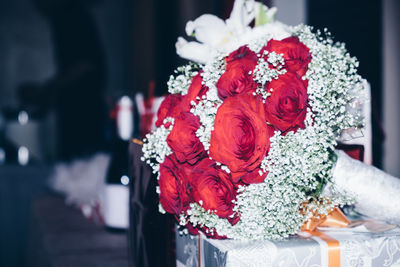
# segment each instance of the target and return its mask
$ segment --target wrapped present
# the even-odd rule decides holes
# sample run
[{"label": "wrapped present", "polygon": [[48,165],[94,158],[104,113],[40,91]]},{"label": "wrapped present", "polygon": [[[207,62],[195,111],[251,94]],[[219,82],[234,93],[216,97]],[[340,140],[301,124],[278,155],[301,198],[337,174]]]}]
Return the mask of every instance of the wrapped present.
[{"label": "wrapped present", "polygon": [[250,241],[209,239],[202,234],[195,236],[176,234],[177,267],[238,267],[279,266],[319,266],[323,267],[342,266],[400,266],[400,227],[379,223],[372,221],[366,221],[361,225],[353,224],[353,228],[340,229],[336,228],[309,233],[303,232],[298,235],[282,241],[256,240]]}]

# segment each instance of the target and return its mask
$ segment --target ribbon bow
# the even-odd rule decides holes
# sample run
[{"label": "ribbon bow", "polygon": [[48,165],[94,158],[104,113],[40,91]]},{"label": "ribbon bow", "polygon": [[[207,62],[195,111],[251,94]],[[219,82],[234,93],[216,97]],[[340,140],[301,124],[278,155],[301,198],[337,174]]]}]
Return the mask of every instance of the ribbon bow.
[{"label": "ribbon bow", "polygon": [[303,231],[309,232],[313,232],[318,227],[342,227],[340,228],[347,227],[350,223],[350,222],[340,209],[336,207],[330,211],[327,215],[314,216],[305,222],[301,229]]},{"label": "ribbon bow", "polygon": [[305,222],[301,229],[301,230],[309,233],[316,238],[322,239],[327,244],[328,248],[328,267],[340,267],[340,245],[339,241],[324,233],[316,231],[317,227],[344,227],[349,226],[350,222],[340,209],[337,206],[326,215],[315,215]]},{"label": "ribbon bow", "polygon": [[328,267],[340,267],[340,245],[339,241],[324,233],[316,231],[317,227],[345,227],[351,224],[349,220],[338,207],[334,207],[327,215],[315,215],[306,221],[301,228],[302,231],[307,232],[314,236],[314,238],[318,238],[323,240],[328,246]]}]

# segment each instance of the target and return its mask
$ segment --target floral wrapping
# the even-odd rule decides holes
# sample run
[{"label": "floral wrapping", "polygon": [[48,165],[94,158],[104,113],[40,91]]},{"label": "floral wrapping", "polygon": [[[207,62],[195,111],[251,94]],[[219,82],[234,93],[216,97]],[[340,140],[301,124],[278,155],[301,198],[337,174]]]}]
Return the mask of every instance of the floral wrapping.
[{"label": "floral wrapping", "polygon": [[[329,261],[328,249],[325,243],[316,237],[293,237],[284,241],[269,241],[265,240],[251,241],[227,240],[214,240],[201,237],[200,242],[198,236],[192,237],[176,234],[177,254],[177,267],[250,267],[279,266],[302,267],[329,267]],[[340,245],[340,266],[345,267],[365,267],[400,266],[400,227],[383,233],[375,233],[362,230],[360,231],[353,231],[339,232],[329,231],[325,233],[339,241]]]},{"label": "floral wrapping", "polygon": [[[400,179],[392,176],[372,166],[353,159],[341,151],[337,151],[338,159],[333,174],[333,179],[337,191],[344,193],[354,198],[354,209],[365,216],[376,219],[387,221],[391,223],[400,224]],[[325,192],[329,194],[330,189],[328,186]]]}]

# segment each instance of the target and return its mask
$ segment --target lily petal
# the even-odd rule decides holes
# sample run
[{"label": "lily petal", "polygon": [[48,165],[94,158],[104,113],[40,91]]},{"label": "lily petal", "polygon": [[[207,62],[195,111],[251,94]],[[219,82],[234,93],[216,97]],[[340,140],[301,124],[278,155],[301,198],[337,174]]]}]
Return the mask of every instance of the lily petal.
[{"label": "lily petal", "polygon": [[212,59],[215,54],[214,49],[210,49],[212,48],[206,44],[202,44],[197,42],[189,42],[184,39],[185,38],[179,37],[175,45],[177,53],[180,57],[196,62],[203,64],[207,63],[208,61]]},{"label": "lily petal", "polygon": [[186,25],[186,33],[190,36],[194,34],[196,39],[200,42],[214,46],[221,42],[220,41],[228,32],[228,28],[223,20],[213,15],[209,14],[204,14],[193,21],[189,21]]},{"label": "lily petal", "polygon": [[244,32],[244,31],[251,22],[255,17],[254,7],[255,1],[253,0],[236,0],[229,18],[226,21],[227,24],[231,31],[235,32],[235,34],[240,34]]}]

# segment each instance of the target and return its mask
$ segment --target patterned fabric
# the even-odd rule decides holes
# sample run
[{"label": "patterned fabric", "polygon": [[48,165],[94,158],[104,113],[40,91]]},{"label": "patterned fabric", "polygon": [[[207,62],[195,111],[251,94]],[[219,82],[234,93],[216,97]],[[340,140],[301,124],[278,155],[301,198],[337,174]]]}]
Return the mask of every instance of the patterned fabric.
[{"label": "patterned fabric", "polygon": [[[316,237],[310,235],[306,236],[298,236],[282,241],[248,241],[226,240],[214,240],[196,236],[182,236],[176,233],[177,255],[177,266],[182,267],[259,267],[272,266],[305,267],[328,267],[328,251],[327,246],[324,241]],[[360,227],[356,229],[342,231],[325,231],[324,233],[338,240],[340,244],[340,258],[341,266],[347,267],[400,266],[400,228],[382,233],[369,232],[365,227]]]},{"label": "patterned fabric", "polygon": [[[333,174],[333,181],[336,186],[336,190],[351,196],[355,199],[355,210],[367,217],[376,218],[396,224],[400,224],[400,179],[397,178],[374,167],[353,159],[348,156],[342,151],[337,151],[338,159]],[[327,194],[329,194],[329,187],[326,187]]]}]

